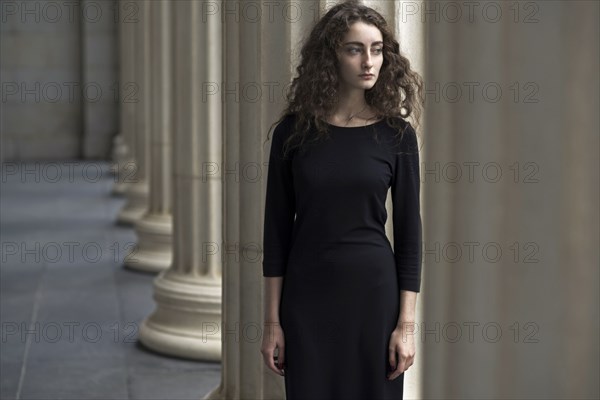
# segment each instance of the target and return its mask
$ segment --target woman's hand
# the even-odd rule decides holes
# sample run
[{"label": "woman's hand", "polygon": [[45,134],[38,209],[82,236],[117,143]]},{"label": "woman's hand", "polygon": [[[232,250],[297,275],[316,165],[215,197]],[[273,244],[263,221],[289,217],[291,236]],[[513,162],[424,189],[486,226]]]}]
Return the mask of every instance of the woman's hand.
[{"label": "woman's hand", "polygon": [[[284,361],[284,333],[279,323],[275,322],[264,322],[263,337],[261,351],[265,364],[276,373],[280,375],[284,375],[284,370],[285,366]],[[278,349],[277,364],[275,362],[275,357],[274,353],[276,348]]]},{"label": "woman's hand", "polygon": [[410,323],[403,323],[395,328],[391,335],[389,343],[389,361],[392,371],[387,376],[388,380],[393,380],[408,369],[414,362],[415,351],[414,336],[414,323]]}]

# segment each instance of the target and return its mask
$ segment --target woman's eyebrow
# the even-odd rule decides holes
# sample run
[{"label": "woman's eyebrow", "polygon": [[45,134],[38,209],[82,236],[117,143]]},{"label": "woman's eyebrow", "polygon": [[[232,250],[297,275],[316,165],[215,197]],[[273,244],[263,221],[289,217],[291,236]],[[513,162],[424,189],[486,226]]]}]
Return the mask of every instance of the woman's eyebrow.
[{"label": "woman's eyebrow", "polygon": [[[346,45],[352,44],[360,46],[364,46],[363,43],[354,41],[350,41],[352,42],[347,42],[343,44]],[[383,42],[381,41],[376,41],[371,43],[373,44],[371,45],[383,44]]]}]

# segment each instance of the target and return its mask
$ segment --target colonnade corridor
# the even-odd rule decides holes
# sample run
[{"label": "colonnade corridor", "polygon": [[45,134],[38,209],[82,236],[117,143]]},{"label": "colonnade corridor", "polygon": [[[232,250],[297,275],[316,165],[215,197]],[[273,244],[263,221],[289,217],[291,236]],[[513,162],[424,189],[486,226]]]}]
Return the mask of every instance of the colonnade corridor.
[{"label": "colonnade corridor", "polygon": [[134,228],[114,223],[126,199],[112,194],[114,177],[109,170],[109,162],[72,161],[8,163],[2,164],[2,188],[0,196],[2,259],[0,270],[0,318],[2,326],[1,399],[199,399],[220,383],[220,362],[207,362],[160,355],[143,347],[138,340],[139,325],[154,309],[152,280],[157,275],[124,267],[123,259],[136,241]]},{"label": "colonnade corridor", "polygon": [[[0,114],[1,325],[0,392],[1,399],[124,399],[285,400],[286,381],[266,365],[261,349],[268,307],[263,265],[267,182],[276,122],[288,104],[288,89],[301,68],[305,38],[339,0],[176,0],[29,1],[9,0],[0,5],[2,99]],[[415,355],[402,383],[404,400],[600,399],[600,152],[600,2],[582,0],[530,1],[358,0],[379,13],[395,38],[383,55],[398,65],[384,70],[374,94],[388,97],[408,76],[406,62],[399,62],[398,51],[410,61],[410,69],[423,76],[424,111],[420,119],[401,102],[418,132],[418,166],[373,155],[373,165],[383,165],[375,187],[417,171],[409,189],[420,188],[422,285],[415,308],[413,332]],[[274,173],[301,198],[336,192],[349,195],[346,204],[361,213],[369,204],[353,202],[354,181],[336,174],[348,165],[337,153],[324,163],[312,162],[311,152],[292,161],[292,174]],[[369,339],[371,324],[356,314],[361,330],[303,320],[286,331],[306,337],[307,345],[331,338],[332,327]],[[394,250],[413,240],[399,234],[391,188],[386,201],[385,233]],[[317,51],[319,67],[305,69],[318,82],[332,82],[332,70]],[[328,241],[306,240],[316,245],[297,258],[324,262]],[[369,164],[356,157],[356,182],[367,182]],[[299,376],[292,357],[286,358],[288,383]],[[339,149],[364,154],[339,134]],[[359,300],[370,294],[367,283],[349,294]],[[336,232],[334,219],[323,218],[323,232]],[[333,12],[333,24],[347,24],[346,14]],[[88,11],[71,19],[73,2]],[[401,190],[401,216],[409,203]],[[308,300],[320,299],[305,285]],[[333,36],[315,35],[327,44]],[[331,212],[317,202],[316,211]],[[324,267],[324,276],[338,276]],[[308,209],[296,207],[298,217]],[[320,315],[333,314],[323,306]]]}]

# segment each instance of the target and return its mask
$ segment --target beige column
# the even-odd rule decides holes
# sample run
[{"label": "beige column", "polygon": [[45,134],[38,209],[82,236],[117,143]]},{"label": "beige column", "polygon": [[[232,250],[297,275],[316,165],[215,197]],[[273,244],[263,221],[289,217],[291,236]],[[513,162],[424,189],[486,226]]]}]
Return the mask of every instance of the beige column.
[{"label": "beige column", "polygon": [[[115,183],[111,192],[115,195],[124,195],[125,193],[127,184],[125,179],[126,177],[126,166],[130,163],[132,159],[129,145],[127,135],[123,126],[126,122],[120,122],[119,127],[119,132],[113,139],[111,153],[111,164],[109,170],[115,177]],[[122,116],[124,113],[123,106],[120,106],[120,112]]]},{"label": "beige column", "polygon": [[[416,10],[422,9],[425,3],[421,0],[393,0],[389,1],[365,0],[364,4],[376,10],[384,16],[389,25],[393,27],[395,37],[399,42],[401,52],[410,60],[411,68],[424,77],[426,64],[425,55],[426,39],[425,24],[418,18],[411,17]],[[415,344],[416,348],[415,363],[405,372],[404,381],[404,399],[422,399],[422,384],[424,379],[423,362],[424,349],[422,343],[416,339]],[[423,276],[422,283],[422,290],[417,296],[415,323],[423,320],[423,299],[426,294],[423,289],[426,284]],[[389,218],[386,224],[386,233],[393,246],[393,219]],[[390,189],[386,201],[386,207],[389,215],[393,215],[393,206]],[[419,129],[419,135],[425,135],[427,131],[423,115],[421,118],[421,125]],[[427,215],[421,215],[424,226]],[[424,162],[424,157],[421,153],[419,161]],[[419,136],[419,144],[422,145],[422,136]],[[421,202],[423,202],[423,193],[421,193]],[[409,119],[413,124],[415,120]]]},{"label": "beige column", "polygon": [[422,180],[425,191],[425,310],[420,339],[424,348],[423,398],[497,399],[502,398],[599,398],[599,254],[598,245],[599,119],[598,114],[599,6],[598,2],[482,2],[470,12],[461,4],[462,18],[452,21],[445,2],[426,2],[435,13],[428,15],[428,105],[425,150],[427,163],[422,166]]},{"label": "beige column", "polygon": [[127,187],[125,194],[128,201],[118,215],[118,223],[132,224],[143,216],[148,207],[148,198],[149,188],[148,181],[150,126],[151,103],[150,98],[150,68],[151,64],[150,55],[150,20],[149,7],[152,2],[141,0],[134,1],[130,3],[135,5],[132,15],[134,19],[134,43],[135,73],[134,80],[138,95],[135,104],[135,132],[132,138],[132,145],[135,149],[135,164],[128,165],[128,170],[133,170],[125,174],[131,182]]},{"label": "beige column", "polygon": [[[305,33],[320,16],[326,2],[312,1],[290,2],[256,3],[262,13],[259,18],[247,8],[245,13],[242,1],[225,1],[219,10],[218,18],[224,17],[226,34],[224,40],[225,57],[223,86],[219,92],[225,105],[225,169],[229,172],[225,181],[225,260],[223,278],[223,318],[221,331],[227,334],[223,339],[222,376],[220,385],[204,397],[210,399],[284,399],[284,377],[275,374],[265,366],[260,352],[263,322],[262,231],[267,162],[271,141],[265,142],[268,130],[284,106],[284,88],[290,83],[295,70],[300,41]],[[223,16],[223,6],[238,13]],[[234,15],[240,16],[238,24]]]},{"label": "beige column", "polygon": [[153,314],[143,321],[140,330],[140,339],[143,344],[159,352],[180,357],[216,361],[221,357],[221,274],[222,226],[222,108],[220,96],[207,95],[213,84],[219,85],[222,80],[222,25],[218,16],[208,14],[203,6],[220,3],[182,0],[168,2],[174,11],[175,104],[174,108],[175,128],[173,142],[173,178],[174,258],[171,267],[159,273],[154,283],[154,296],[157,306]]},{"label": "beige column", "polygon": [[119,133],[113,138],[112,159],[111,169],[115,176],[114,194],[123,195],[131,179],[131,173],[135,158],[135,149],[132,145],[135,133],[135,103],[139,95],[136,90],[134,66],[134,37],[136,24],[127,17],[133,3],[127,0],[119,0],[116,5],[117,9],[119,48],[119,80],[118,84],[119,96]]},{"label": "beige column", "polygon": [[130,268],[154,272],[165,270],[172,264],[172,215],[171,154],[172,150],[171,141],[173,126],[173,78],[172,21],[171,0],[157,0],[149,3],[150,7],[151,39],[150,58],[152,66],[151,71],[151,102],[150,156],[152,161],[149,166],[149,210],[140,220],[135,222],[135,229],[138,239],[136,250],[125,259],[125,263]]},{"label": "beige column", "polygon": [[[77,33],[80,49],[80,61],[76,64],[81,74],[81,80],[77,86],[77,91],[81,90],[81,127],[79,147],[81,159],[103,159],[112,147],[112,139],[118,127],[116,123],[118,116],[118,110],[115,106],[116,82],[119,78],[119,71],[114,69],[118,56],[117,52],[112,51],[112,47],[116,40],[115,23],[115,9],[118,3],[114,0],[110,1],[81,0],[70,4],[77,6],[76,10],[66,7],[68,3],[60,2],[54,3],[63,10],[57,10],[57,22],[63,12],[64,18],[68,14],[71,19],[74,12],[79,12],[76,20],[79,24],[79,29]],[[59,58],[65,58],[65,54],[57,54],[53,52],[53,56]],[[46,6],[53,5],[49,3],[42,8],[44,14],[48,13]],[[53,123],[47,121],[49,127]],[[33,50],[38,54],[42,52]],[[52,71],[56,68],[53,64]],[[6,22],[4,17],[2,23]],[[66,132],[61,132],[61,136]]]}]

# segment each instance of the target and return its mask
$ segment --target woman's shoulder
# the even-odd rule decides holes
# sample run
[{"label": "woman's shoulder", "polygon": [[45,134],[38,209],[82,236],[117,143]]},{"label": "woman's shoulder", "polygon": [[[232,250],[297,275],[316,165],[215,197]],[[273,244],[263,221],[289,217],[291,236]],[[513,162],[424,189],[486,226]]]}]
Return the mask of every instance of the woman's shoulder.
[{"label": "woman's shoulder", "polygon": [[406,129],[407,130],[412,129],[412,126],[409,121],[400,116],[387,116],[383,118],[389,123],[387,124],[392,123],[396,126],[404,130]]},{"label": "woman's shoulder", "polygon": [[294,129],[295,114],[291,113],[288,113],[280,116],[278,120],[274,122],[274,127],[271,138],[272,142],[272,145],[278,148],[282,151],[284,145],[288,140],[292,134]]},{"label": "woman's shoulder", "polygon": [[411,123],[400,116],[392,116],[387,118],[386,130],[395,149],[400,149],[402,153],[415,151],[417,144],[416,132]]},{"label": "woman's shoulder", "polygon": [[296,118],[296,114],[294,113],[287,113],[280,117],[280,120],[277,125],[276,130],[277,128],[281,131],[285,131],[289,134],[295,122]]},{"label": "woman's shoulder", "polygon": [[398,137],[402,137],[406,134],[415,135],[416,133],[410,122],[403,118],[399,116],[388,116],[383,119],[387,122],[384,125],[391,134]]},{"label": "woman's shoulder", "polygon": [[287,113],[280,116],[278,120],[276,121],[273,136],[277,136],[279,138],[290,136],[289,135],[295,119],[295,114]]}]

